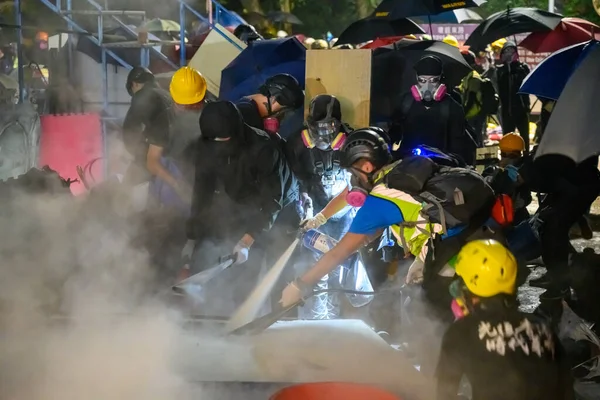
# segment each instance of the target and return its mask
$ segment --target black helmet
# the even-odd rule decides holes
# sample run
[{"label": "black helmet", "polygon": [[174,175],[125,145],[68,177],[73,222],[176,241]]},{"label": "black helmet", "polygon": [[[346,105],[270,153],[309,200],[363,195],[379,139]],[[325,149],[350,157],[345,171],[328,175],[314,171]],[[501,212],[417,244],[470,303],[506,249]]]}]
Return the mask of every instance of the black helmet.
[{"label": "black helmet", "polygon": [[140,66],[136,66],[130,71],[128,75],[126,84],[126,88],[130,96],[133,96],[133,92],[132,89],[133,83],[141,83],[154,82],[155,78],[153,73],[148,69],[144,67]]},{"label": "black helmet", "polygon": [[259,89],[259,93],[268,97],[274,97],[278,103],[287,108],[296,109],[302,106],[304,101],[304,94],[302,89],[296,78],[288,74],[277,74],[267,79],[263,85]]},{"label": "black helmet", "polygon": [[254,27],[250,25],[245,24],[241,24],[236,27],[233,33],[238,39],[247,44],[253,41],[263,39],[258,33]]},{"label": "black helmet", "polygon": [[330,148],[333,141],[339,134],[341,130],[341,106],[339,101],[335,96],[323,94],[314,97],[310,102],[308,115],[306,119],[306,123],[309,136],[317,148],[324,150]]},{"label": "black helmet", "polygon": [[341,166],[344,168],[349,168],[360,159],[367,159],[374,165],[377,170],[393,161],[389,147],[389,142],[381,135],[378,132],[380,128],[373,128],[369,127],[356,130],[350,134],[341,150]]}]

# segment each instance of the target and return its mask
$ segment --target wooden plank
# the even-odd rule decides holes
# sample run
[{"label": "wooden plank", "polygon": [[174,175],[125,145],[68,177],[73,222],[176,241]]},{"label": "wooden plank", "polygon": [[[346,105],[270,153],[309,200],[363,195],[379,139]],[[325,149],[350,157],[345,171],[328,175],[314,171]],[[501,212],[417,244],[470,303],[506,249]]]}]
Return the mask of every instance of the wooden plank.
[{"label": "wooden plank", "polygon": [[307,116],[309,101],[315,96],[321,94],[334,95],[341,101],[343,120],[355,128],[359,128],[369,126],[370,114],[371,68],[371,50],[356,49],[358,50],[333,50],[329,51],[317,50],[308,50],[306,56],[306,81],[305,114]]},{"label": "wooden plank", "polygon": [[222,70],[234,59],[238,56],[241,51],[224,37],[223,34],[243,48],[247,46],[238,39],[230,32],[221,25],[216,24],[189,63],[189,66],[201,72],[207,81],[208,91],[218,97],[220,86]]}]

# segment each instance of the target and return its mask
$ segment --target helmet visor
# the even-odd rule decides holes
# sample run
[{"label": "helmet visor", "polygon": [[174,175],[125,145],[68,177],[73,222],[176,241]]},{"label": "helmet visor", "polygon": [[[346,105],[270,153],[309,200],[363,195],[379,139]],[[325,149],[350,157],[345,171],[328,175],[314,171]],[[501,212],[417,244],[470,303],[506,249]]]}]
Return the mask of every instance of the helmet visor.
[{"label": "helmet visor", "polygon": [[308,120],[307,123],[308,131],[311,138],[315,144],[315,146],[321,149],[325,149],[330,148],[333,141],[336,138],[340,131],[341,126],[341,122],[335,119],[332,118],[319,121]]}]

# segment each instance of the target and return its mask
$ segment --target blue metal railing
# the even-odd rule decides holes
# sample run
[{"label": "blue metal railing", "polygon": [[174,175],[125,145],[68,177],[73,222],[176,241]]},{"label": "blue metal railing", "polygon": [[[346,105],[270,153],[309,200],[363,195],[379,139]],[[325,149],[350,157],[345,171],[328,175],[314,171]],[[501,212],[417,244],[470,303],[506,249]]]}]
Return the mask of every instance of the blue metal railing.
[{"label": "blue metal railing", "polygon": [[215,13],[216,17],[213,21],[212,16],[206,17],[190,6],[183,0],[178,0],[180,5],[179,12],[180,34],[180,66],[186,65],[187,58],[186,58],[185,35],[185,17],[186,11],[190,12],[200,20],[209,24],[211,28],[216,30],[222,37],[239,49],[244,50],[241,46],[219,30],[215,25],[220,21],[219,17],[224,14],[237,20],[241,23],[243,22],[240,18],[235,16],[228,10],[215,0],[211,0],[215,8]]}]

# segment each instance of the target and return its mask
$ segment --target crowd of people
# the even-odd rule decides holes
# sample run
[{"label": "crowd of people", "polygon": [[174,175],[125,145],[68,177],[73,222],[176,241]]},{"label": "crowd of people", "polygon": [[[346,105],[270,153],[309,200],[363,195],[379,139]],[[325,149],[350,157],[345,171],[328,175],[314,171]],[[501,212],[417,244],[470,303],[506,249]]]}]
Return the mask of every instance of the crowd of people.
[{"label": "crowd of people", "polygon": [[[150,180],[153,207],[175,207],[186,220],[187,243],[182,243],[181,259],[195,274],[212,265],[217,255],[234,254],[238,266],[224,273],[225,285],[205,289],[212,293],[203,308],[229,315],[249,293],[251,286],[295,239],[298,233],[315,229],[329,236],[337,244],[321,256],[301,254],[283,276],[279,293],[272,296],[271,305],[287,307],[304,299],[304,318],[339,318],[341,298],[326,294],[318,304],[310,302],[314,288],[339,284],[350,269],[346,261],[362,248],[381,241],[387,259],[413,258],[405,283],[421,289],[433,315],[447,327],[437,370],[439,399],[455,399],[462,375],[466,375],[473,389],[473,399],[574,399],[571,368],[555,332],[563,300],[570,298],[569,259],[574,252],[569,240],[569,228],[578,223],[586,227],[585,215],[600,191],[597,156],[577,166],[562,158],[533,160],[534,149],[529,142],[529,97],[517,93],[529,69],[518,58],[515,42],[500,40],[491,45],[489,53],[462,52],[473,71],[455,88],[444,85],[444,62],[434,55],[426,55],[414,64],[415,82],[408,92],[398,94],[392,117],[368,127],[352,127],[345,121],[340,100],[330,93],[312,97],[305,122],[283,138],[279,126],[292,111],[304,106],[303,86],[291,75],[279,74],[268,78],[255,93],[235,101],[206,102],[206,82],[200,72],[185,66],[174,74],[168,91],[160,88],[149,70],[136,66],[128,76],[127,88],[133,99],[123,127],[125,143],[135,158],[123,181],[132,185]],[[547,289],[535,314],[520,313],[516,296],[517,287],[524,282],[525,263],[541,255],[549,273],[532,283]],[[505,133],[499,143],[500,160],[480,174],[474,169],[476,149],[484,144],[488,116],[497,114]],[[261,38],[251,27],[242,26],[234,33],[246,42]],[[383,266],[364,263],[374,288],[382,286],[373,269]],[[536,192],[541,200],[536,217],[532,219],[527,208]],[[534,232],[540,243],[525,242],[523,232]],[[230,306],[216,308],[217,299],[229,298]],[[458,46],[455,38],[447,37],[445,43]]]}]

